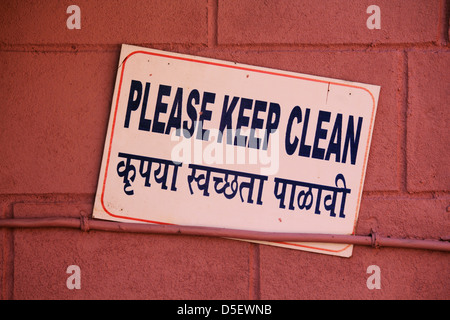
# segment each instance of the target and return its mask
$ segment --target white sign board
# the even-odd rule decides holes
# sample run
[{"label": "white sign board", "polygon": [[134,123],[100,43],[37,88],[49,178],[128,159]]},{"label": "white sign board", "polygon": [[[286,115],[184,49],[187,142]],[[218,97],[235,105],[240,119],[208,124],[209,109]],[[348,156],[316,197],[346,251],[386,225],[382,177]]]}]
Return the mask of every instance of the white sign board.
[{"label": "white sign board", "polygon": [[[93,215],[94,218],[127,222],[216,227],[256,231],[310,233],[352,234],[356,226],[380,87],[376,86],[301,74],[131,46],[123,44],[121,52]],[[274,245],[342,256],[351,256],[352,246],[344,244],[302,243],[268,243]]]}]

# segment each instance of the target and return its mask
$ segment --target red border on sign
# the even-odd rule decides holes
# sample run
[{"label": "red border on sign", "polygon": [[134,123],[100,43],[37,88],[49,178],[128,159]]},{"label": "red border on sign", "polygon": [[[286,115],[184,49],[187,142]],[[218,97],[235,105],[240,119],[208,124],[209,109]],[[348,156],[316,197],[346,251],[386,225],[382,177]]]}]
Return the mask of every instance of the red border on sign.
[{"label": "red border on sign", "polygon": [[[108,171],[115,126],[120,94],[121,92],[123,76],[127,60],[133,55],[138,54],[146,54],[166,58],[179,60],[215,66],[265,74],[303,80],[349,87],[364,90],[371,96],[373,104],[369,128],[369,132],[372,132],[372,129],[375,113],[376,104],[375,99],[371,92],[367,88],[349,84],[345,84],[310,78],[268,70],[260,70],[245,66],[234,65],[230,65],[218,62],[201,60],[182,56],[173,56],[167,54],[143,51],[133,51],[126,57],[122,63],[122,68],[115,107],[107,158],[101,196],[101,203],[104,211],[109,215],[113,217],[149,223],[169,225],[169,223],[116,215],[108,211],[104,203],[104,197],[106,182]],[[366,148],[364,158],[364,165],[359,187],[356,212],[352,234],[355,232],[357,218],[359,211],[360,204],[369,148],[370,142],[370,134],[366,144]],[[275,242],[281,244],[290,245],[331,252],[340,252],[348,248],[350,245],[345,246],[343,249],[336,250],[326,249],[286,242]]]}]

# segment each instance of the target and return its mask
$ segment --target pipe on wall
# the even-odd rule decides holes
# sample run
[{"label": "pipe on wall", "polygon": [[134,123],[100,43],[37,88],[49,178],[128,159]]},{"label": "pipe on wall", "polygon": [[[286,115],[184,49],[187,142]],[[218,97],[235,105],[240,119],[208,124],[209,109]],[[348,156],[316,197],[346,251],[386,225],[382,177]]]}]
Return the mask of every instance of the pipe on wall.
[{"label": "pipe on wall", "polygon": [[221,228],[188,226],[131,223],[115,222],[90,219],[85,216],[81,216],[81,218],[47,218],[9,219],[0,219],[0,228],[71,228],[80,229],[86,232],[90,230],[94,230],[114,232],[177,235],[187,235],[231,238],[251,240],[282,242],[312,242],[337,243],[359,245],[377,247],[392,247],[418,249],[433,250],[450,252],[450,243],[446,237],[445,240],[428,240],[397,238],[383,237],[374,232],[369,235],[348,235],[326,234],[296,233],[263,232]]}]

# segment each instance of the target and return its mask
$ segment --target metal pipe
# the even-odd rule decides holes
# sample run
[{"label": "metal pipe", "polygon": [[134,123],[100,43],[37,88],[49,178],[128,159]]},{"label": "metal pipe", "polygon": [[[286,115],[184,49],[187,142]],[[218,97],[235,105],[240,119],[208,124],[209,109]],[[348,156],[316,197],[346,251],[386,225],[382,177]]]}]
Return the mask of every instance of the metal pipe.
[{"label": "metal pipe", "polygon": [[382,237],[375,233],[368,235],[348,235],[326,234],[297,233],[264,232],[222,228],[187,226],[113,222],[100,220],[89,219],[83,215],[81,218],[47,218],[9,219],[0,219],[0,228],[71,228],[80,229],[84,231],[95,230],[115,232],[155,234],[182,235],[187,235],[232,238],[250,240],[285,242],[312,242],[335,243],[361,245],[376,247],[394,247],[420,249],[443,251],[450,252],[450,242],[438,240],[430,240],[408,239]]}]

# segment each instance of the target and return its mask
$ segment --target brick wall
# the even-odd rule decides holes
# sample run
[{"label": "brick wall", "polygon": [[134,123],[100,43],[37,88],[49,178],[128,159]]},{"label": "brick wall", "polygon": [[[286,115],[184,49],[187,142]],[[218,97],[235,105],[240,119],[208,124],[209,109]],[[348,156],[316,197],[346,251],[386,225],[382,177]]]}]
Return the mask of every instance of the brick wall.
[{"label": "brick wall", "polygon": [[[356,234],[368,234],[373,227],[384,236],[436,239],[450,235],[450,120],[448,103],[450,88],[449,14],[450,4],[443,0],[312,1],[213,0],[61,1],[2,0],[0,4],[0,139],[0,217],[5,218],[48,217],[76,217],[92,211],[121,43],[130,44],[297,72],[380,85],[381,91],[359,220]],[[351,258],[347,259],[216,238],[134,234],[42,228],[38,229],[0,229],[0,298],[5,299],[377,299],[450,299],[449,254],[443,252],[409,249],[355,247]],[[81,270],[81,290],[69,290],[66,285],[68,265],[78,265]],[[81,8],[81,29],[68,30],[66,8],[73,3]],[[381,9],[381,29],[368,29],[366,8],[374,3]],[[369,290],[366,284],[369,265],[379,265],[381,272],[381,289]]]}]

